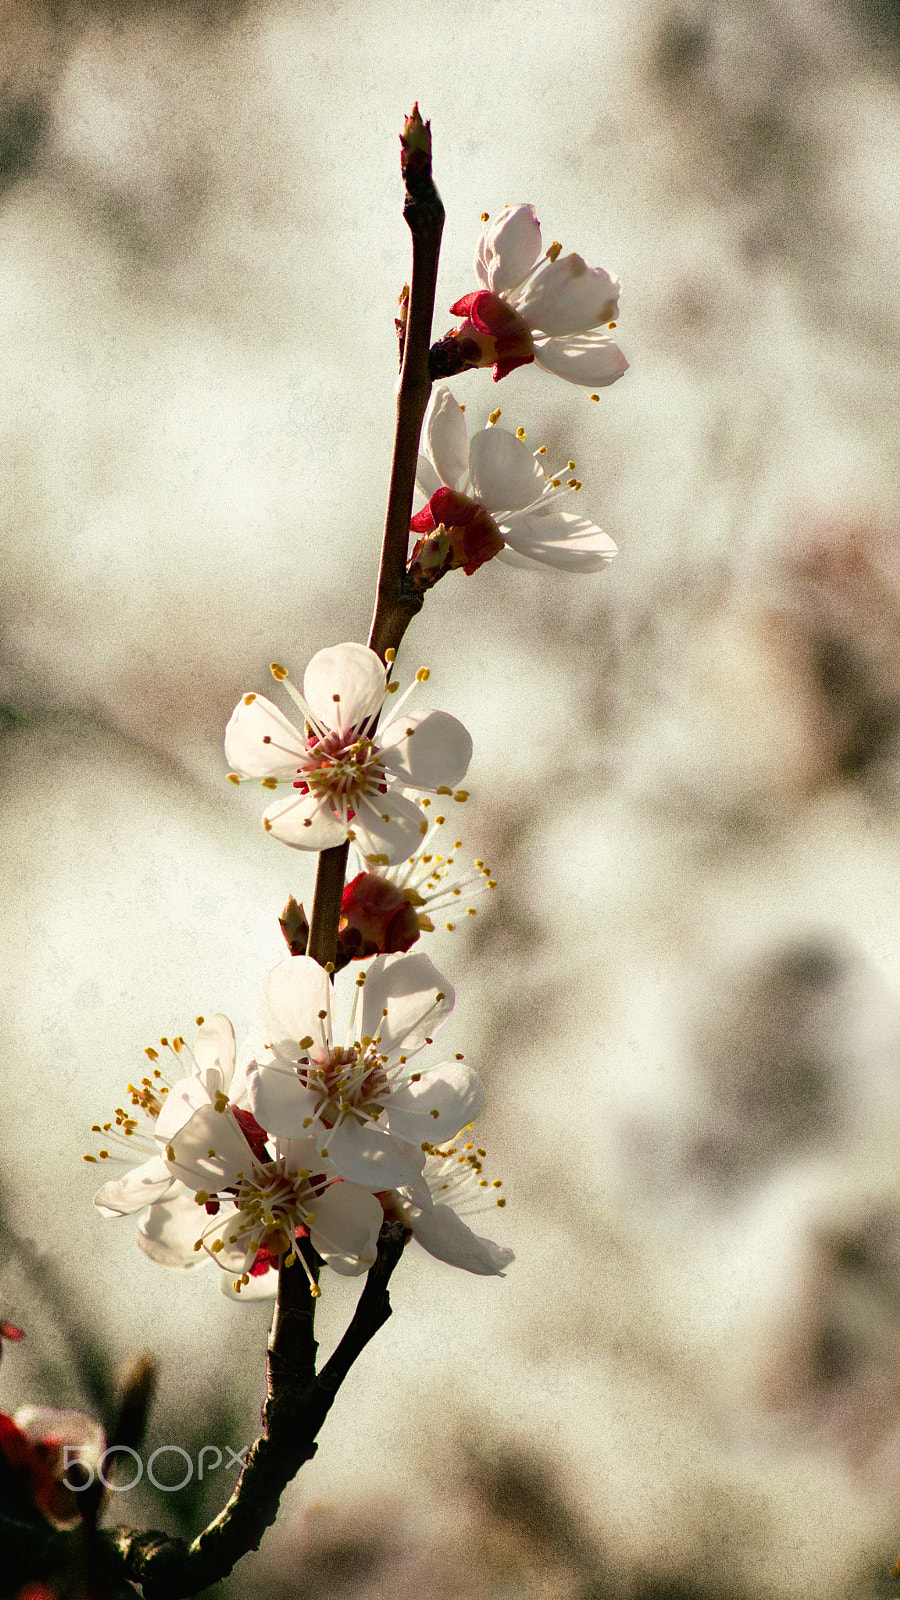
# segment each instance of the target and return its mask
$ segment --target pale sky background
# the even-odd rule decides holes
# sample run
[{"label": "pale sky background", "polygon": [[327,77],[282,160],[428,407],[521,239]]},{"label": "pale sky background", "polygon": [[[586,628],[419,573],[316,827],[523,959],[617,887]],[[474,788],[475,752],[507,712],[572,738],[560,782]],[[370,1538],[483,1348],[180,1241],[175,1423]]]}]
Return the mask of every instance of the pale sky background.
[{"label": "pale sky background", "polygon": [[[283,952],[276,916],[289,892],[310,899],[314,863],[263,836],[258,792],[226,784],[221,733],[240,692],[268,688],[273,657],[299,675],[313,651],[368,629],[392,437],[396,297],[409,271],[396,138],[414,99],[431,120],[446,221],[435,335],[452,325],[446,307],[470,288],[480,213],[528,199],[552,238],[623,279],[618,337],[632,368],[599,402],[535,369],[458,380],[471,427],[500,404],[504,422],[578,467],[585,507],[621,547],[613,567],[591,579],[489,568],[442,583],[408,633],[400,676],[431,666],[426,701],[463,719],[476,741],[460,838],[495,868],[500,888],[474,935],[435,935],[425,947],[459,992],[443,1042],[479,1066],[492,1096],[483,1135],[510,1199],[492,1231],[519,1256],[505,1281],[469,1279],[411,1249],[395,1281],[395,1316],[351,1377],[265,1556],[229,1592],[279,1596],[317,1525],[395,1530],[385,1568],[314,1591],[365,1600],[430,1592],[471,1600],[612,1594],[874,1598],[900,1545],[900,874],[897,334],[900,323],[900,23],[892,5],[810,0],[445,4],[62,5],[0,4],[0,446],[5,551],[1,641],[3,1198],[11,1225],[51,1260],[73,1314],[118,1358],[149,1345],[163,1368],[151,1445],[203,1436],[227,1405],[241,1443],[256,1431],[267,1311],[226,1303],[210,1273],[166,1274],[138,1255],[131,1223],[99,1219],[82,1157],[153,1040],[220,1009],[249,1034],[257,983]],[[470,1449],[533,1452],[568,1503],[585,1542],[580,1556],[525,1547],[464,1475]],[[30,1330],[3,1364],[0,1405],[43,1399],[85,1405],[60,1331],[12,1248],[0,1277],[1,1309]],[[337,1282],[321,1304],[325,1345],[349,1316],[353,1288]],[[584,1586],[601,1546],[609,1590]]]}]

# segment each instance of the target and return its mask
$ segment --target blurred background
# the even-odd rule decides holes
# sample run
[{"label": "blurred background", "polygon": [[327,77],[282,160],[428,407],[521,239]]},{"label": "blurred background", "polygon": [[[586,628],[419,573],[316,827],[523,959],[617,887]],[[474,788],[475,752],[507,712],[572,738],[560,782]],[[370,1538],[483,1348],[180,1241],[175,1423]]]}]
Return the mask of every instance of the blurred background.
[{"label": "blurred background", "polygon": [[[0,1311],[27,1330],[2,1364],[0,1407],[46,1402],[102,1412],[117,1362],[149,1347],[162,1367],[148,1447],[248,1443],[257,1432],[268,1308],[225,1302],[212,1270],[170,1275],[143,1260],[130,1221],[103,1221],[92,1208],[91,1122],[107,1120],[150,1043],[221,1009],[249,1036],[258,979],[284,954],[276,917],[289,893],[310,901],[313,863],[263,836],[258,792],[226,785],[221,733],[240,692],[267,687],[273,657],[299,675],[313,651],[368,630],[392,439],[396,298],[409,271],[396,138],[414,99],[430,119],[447,218],[435,331],[467,291],[481,212],[532,200],[546,234],[623,278],[618,337],[632,370],[597,403],[539,371],[465,375],[454,388],[475,427],[495,405],[583,479],[583,506],[621,547],[613,567],[590,579],[493,567],[442,583],[406,637],[401,677],[428,663],[430,702],[461,717],[476,738],[461,852],[488,859],[500,886],[466,933],[429,935],[425,948],[459,992],[443,1041],[479,1066],[492,1096],[483,1135],[509,1201],[493,1232],[519,1256],[505,1280],[469,1279],[411,1247],[394,1283],[394,1318],[353,1371],[268,1543],[217,1595],[320,1600],[771,1600],[887,1597],[900,1533],[900,557],[896,343],[900,325],[900,11],[893,0],[491,0],[246,0],[1,0],[0,17],[0,465],[4,579],[0,593],[2,1212]],[[192,1533],[232,1486],[225,1468],[179,1493],[119,1493],[110,1519]],[[321,1303],[322,1346],[335,1342],[353,1307],[353,1283],[335,1282]]]}]

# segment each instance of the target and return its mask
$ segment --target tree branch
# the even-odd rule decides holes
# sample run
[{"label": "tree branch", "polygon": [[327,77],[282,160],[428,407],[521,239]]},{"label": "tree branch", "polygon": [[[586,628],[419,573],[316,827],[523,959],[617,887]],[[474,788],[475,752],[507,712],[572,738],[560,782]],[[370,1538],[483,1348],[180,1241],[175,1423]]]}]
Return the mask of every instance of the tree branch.
[{"label": "tree branch", "polygon": [[401,165],[406,188],[404,215],[412,235],[413,266],[403,334],[403,353],[397,399],[395,440],[376,601],[369,638],[369,646],[385,661],[387,650],[398,648],[410,620],[421,608],[422,596],[412,591],[405,583],[410,524],[421,426],[431,390],[429,352],[444,209],[432,177],[430,124],[422,121],[416,104],[401,134]]}]

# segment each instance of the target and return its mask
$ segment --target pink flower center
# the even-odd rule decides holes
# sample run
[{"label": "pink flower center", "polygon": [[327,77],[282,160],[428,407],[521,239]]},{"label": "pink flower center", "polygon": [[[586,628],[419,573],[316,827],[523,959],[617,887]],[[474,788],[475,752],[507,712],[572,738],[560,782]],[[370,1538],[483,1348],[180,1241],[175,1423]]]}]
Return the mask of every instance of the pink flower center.
[{"label": "pink flower center", "polygon": [[383,766],[377,758],[376,747],[371,739],[352,732],[331,731],[321,737],[308,736],[308,752],[298,765],[294,787],[317,798],[345,801],[386,792]]},{"label": "pink flower center", "polygon": [[369,1051],[362,1053],[354,1047],[346,1048],[333,1047],[324,1052],[311,1053],[307,1066],[298,1066],[298,1075],[305,1086],[319,1097],[316,1115],[325,1127],[332,1127],[349,1117],[361,1124],[380,1115],[384,1098],[389,1091],[390,1085],[381,1058]]}]

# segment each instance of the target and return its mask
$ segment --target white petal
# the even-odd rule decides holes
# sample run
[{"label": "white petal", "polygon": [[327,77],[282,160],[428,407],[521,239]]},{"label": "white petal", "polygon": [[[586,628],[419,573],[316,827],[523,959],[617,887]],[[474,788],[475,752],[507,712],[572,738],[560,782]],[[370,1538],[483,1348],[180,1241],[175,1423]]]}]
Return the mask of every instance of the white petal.
[{"label": "white petal", "polygon": [[432,789],[458,783],[467,771],[473,748],[471,736],[459,720],[445,712],[424,710],[407,714],[401,710],[396,719],[385,728],[379,754],[387,771],[411,788]]},{"label": "white petal", "polygon": [[509,545],[529,562],[575,572],[593,572],[608,564],[618,552],[613,541],[594,524],[571,513],[549,509],[523,515],[501,530]]},{"label": "white petal", "polygon": [[384,1217],[381,1205],[370,1191],[347,1182],[331,1183],[314,1205],[310,1236],[313,1247],[334,1270],[350,1275],[363,1271],[375,1261],[377,1250],[377,1240]]},{"label": "white petal", "polygon": [[416,478],[416,489],[426,502],[431,499],[432,495],[442,486],[441,481],[433,465],[425,456],[420,454],[417,459]]},{"label": "white petal", "polygon": [[341,843],[347,836],[347,828],[333,812],[327,802],[311,795],[295,793],[269,806],[263,814],[263,824],[272,836],[295,848],[320,851]]},{"label": "white petal", "polygon": [[414,1143],[426,1139],[435,1142],[454,1137],[457,1131],[480,1116],[486,1105],[486,1091],[476,1073],[463,1062],[454,1061],[442,1064],[422,1074],[418,1082],[407,1082],[392,1091],[387,1107],[391,1131],[403,1139]]},{"label": "white petal", "polygon": [[514,1258],[513,1251],[477,1235],[447,1205],[437,1205],[430,1209],[404,1208],[404,1216],[419,1244],[435,1257],[454,1266],[478,1275],[502,1275],[504,1269]]},{"label": "white petal", "polygon": [[[427,830],[424,814],[417,804],[392,787],[385,795],[377,795],[371,800],[357,800],[357,812],[348,828],[349,836],[353,838],[360,853],[366,858],[377,857],[386,858],[389,864],[399,863],[415,852]],[[416,786],[425,787],[420,781]]]},{"label": "white petal", "polygon": [[503,208],[490,226],[485,229],[476,254],[475,269],[479,284],[499,294],[514,289],[530,272],[541,250],[542,244],[541,230],[534,207],[529,203]]},{"label": "white petal", "polygon": [[439,384],[434,390],[425,415],[422,434],[424,450],[436,470],[441,483],[456,490],[468,464],[468,435],[463,411],[447,387]]},{"label": "white petal", "polygon": [[603,269],[589,268],[581,256],[573,253],[553,261],[545,261],[517,299],[516,308],[531,329],[547,336],[570,335],[607,324],[617,316],[621,283]]},{"label": "white petal", "polygon": [[[310,957],[300,955],[290,957],[279,963],[268,973],[261,986],[258,1004],[261,1019],[270,1036],[266,1042],[288,1061],[304,1058],[308,1051],[300,1046],[299,1041],[310,1036],[319,1044],[323,1043],[322,1022],[318,1015],[322,1010],[330,1017],[333,991],[327,975],[319,964]],[[330,1040],[331,1034],[326,1017],[324,1040]]]},{"label": "white petal", "polygon": [[251,1112],[267,1132],[280,1138],[292,1140],[303,1138],[307,1131],[306,1125],[315,1113],[316,1097],[300,1083],[294,1068],[284,1063],[264,1063],[254,1071],[248,1068],[248,1094]]},{"label": "white petal", "polygon": [[418,1174],[416,1164],[401,1146],[377,1125],[370,1122],[362,1126],[351,1119],[346,1119],[321,1138],[322,1150],[332,1169],[349,1182],[374,1191],[396,1188],[415,1181]]},{"label": "white petal", "polygon": [[546,484],[545,475],[531,451],[514,435],[497,427],[487,427],[472,438],[470,453],[470,472],[473,495],[495,516],[530,505],[540,496]]},{"label": "white petal", "polygon": [[200,1078],[207,1089],[213,1095],[218,1091],[227,1091],[233,1077],[236,1051],[234,1031],[229,1019],[220,1013],[205,1020],[199,1029],[193,1051]]},{"label": "white petal", "polygon": [[[367,1037],[380,1039],[379,1050],[390,1057],[400,1051],[411,1055],[430,1039],[451,1013],[455,998],[454,988],[424,953],[380,955],[369,966],[363,991],[362,1031]],[[454,1133],[469,1119],[463,1118]]]},{"label": "white petal", "polygon": [[595,333],[535,341],[535,360],[541,367],[570,382],[587,387],[601,387],[610,385],[623,375],[629,364],[616,344],[607,335]]},{"label": "white petal", "polygon": [[179,1197],[151,1207],[141,1221],[137,1236],[137,1243],[144,1254],[155,1263],[168,1268],[189,1268],[209,1260],[208,1256],[193,1248],[209,1219],[203,1207],[198,1206],[193,1195],[182,1193]]},{"label": "white petal", "polygon": [[358,727],[376,715],[382,705],[386,688],[385,668],[375,653],[361,644],[348,642],[318,652],[311,660],[304,675],[303,687],[304,697],[315,717],[328,727],[344,732]]},{"label": "white petal", "polygon": [[124,1175],[107,1181],[94,1195],[94,1205],[105,1216],[125,1215],[133,1213],[181,1191],[181,1186],[162,1157],[153,1156]]},{"label": "white petal", "polygon": [[270,777],[283,780],[295,777],[299,760],[305,752],[305,743],[302,735],[274,704],[261,695],[247,694],[237,705],[226,728],[224,749],[227,761],[234,771],[243,777],[260,779]]},{"label": "white petal", "polygon": [[222,1292],[227,1298],[240,1303],[273,1298],[277,1293],[279,1274],[276,1265],[257,1275],[250,1274],[247,1284],[242,1284],[239,1292],[234,1289],[234,1280],[231,1273],[222,1272],[219,1276],[219,1285]]},{"label": "white petal", "polygon": [[192,1076],[176,1083],[170,1090],[164,1100],[153,1130],[154,1137],[162,1147],[168,1146],[173,1136],[201,1106],[209,1107],[214,1099],[199,1077]]},{"label": "white petal", "polygon": [[235,1184],[241,1172],[249,1172],[253,1165],[253,1155],[234,1117],[227,1111],[218,1112],[211,1106],[203,1106],[197,1110],[185,1125],[172,1136],[168,1157],[171,1170],[193,1191],[203,1190],[212,1193]]},{"label": "white petal", "polygon": [[[259,1248],[258,1235],[255,1231],[245,1230],[243,1224],[246,1219],[233,1206],[226,1204],[218,1218],[203,1231],[203,1246],[219,1267],[235,1278],[249,1269],[256,1257]],[[213,1244],[220,1244],[220,1248],[213,1252]]]}]

